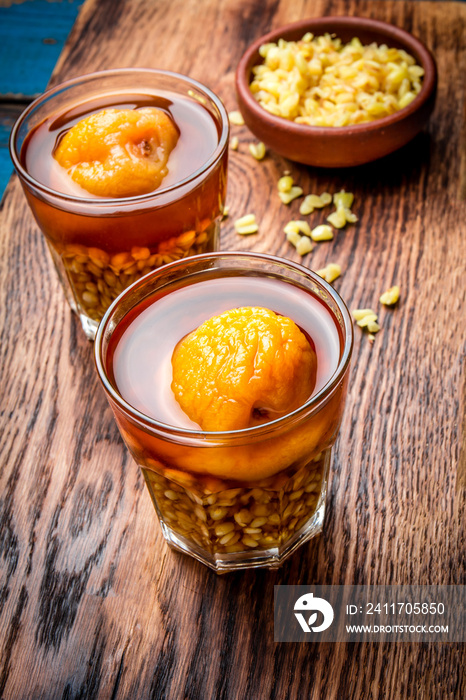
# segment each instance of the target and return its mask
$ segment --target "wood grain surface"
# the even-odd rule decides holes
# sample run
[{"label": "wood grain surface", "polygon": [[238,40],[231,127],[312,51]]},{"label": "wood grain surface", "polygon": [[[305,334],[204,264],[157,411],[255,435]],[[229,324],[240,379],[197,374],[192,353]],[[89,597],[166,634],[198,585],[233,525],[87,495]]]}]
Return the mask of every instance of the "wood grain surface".
[{"label": "wood grain surface", "polygon": [[[141,476],[122,443],[93,367],[93,350],[67,306],[42,237],[29,212],[16,176],[6,191],[0,223],[0,699],[74,699],[274,700],[459,699],[466,697],[465,654],[461,644],[278,644],[273,641],[273,587],[277,584],[465,584],[466,391],[465,374],[466,183],[465,103],[466,6],[458,3],[297,0],[86,0],[53,77],[53,83],[98,69],[135,65],[175,70],[199,79],[219,94],[229,110],[235,108],[234,70],[246,45],[269,29],[309,15],[360,14],[392,22],[420,36],[436,55],[439,72],[438,104],[427,129],[403,150],[379,162],[348,171],[315,171],[270,154],[257,163],[246,149],[252,137],[243,126],[233,128],[241,143],[230,159],[228,199],[231,214],[222,227],[221,249],[265,251],[298,260],[295,250],[284,240],[283,225],[298,214],[299,201],[285,208],[276,197],[276,180],[287,168],[306,192],[352,190],[359,222],[314,249],[302,262],[316,270],[331,261],[342,264],[342,276],[333,284],[351,308],[376,306],[380,294],[394,283],[401,287],[401,300],[396,309],[379,308],[382,328],[372,345],[357,327],[347,407],[331,470],[324,533],[300,549],[279,571],[252,571],[219,577],[193,560],[166,549]],[[253,211],[261,225],[258,235],[240,238],[234,231],[233,219]],[[325,215],[316,211],[311,222],[320,223]]]}]

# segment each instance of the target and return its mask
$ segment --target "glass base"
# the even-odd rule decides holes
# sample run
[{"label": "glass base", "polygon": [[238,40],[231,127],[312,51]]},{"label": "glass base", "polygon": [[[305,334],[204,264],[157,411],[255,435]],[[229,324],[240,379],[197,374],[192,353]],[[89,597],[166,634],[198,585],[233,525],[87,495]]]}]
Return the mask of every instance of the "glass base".
[{"label": "glass base", "polygon": [[289,556],[300,546],[317,535],[322,531],[325,512],[325,493],[322,493],[316,510],[308,521],[290,538],[283,545],[266,549],[227,553],[218,553],[212,554],[198,546],[190,540],[177,533],[169,527],[161,520],[160,522],[163,534],[169,546],[175,550],[189,555],[216,572],[220,574],[238,570],[258,568],[278,569]]},{"label": "glass base", "polygon": [[194,481],[194,476],[166,469],[163,476],[161,463],[155,464],[160,471],[140,465],[167,543],[172,547],[193,557],[215,571],[221,573],[234,570],[260,567],[277,568],[299,546],[321,531],[324,518],[328,468],[331,456],[331,448],[327,448],[312,458],[307,457],[284,472],[273,475],[268,480],[239,484],[218,481],[215,494],[210,487],[216,484]]},{"label": "glass base", "polygon": [[79,314],[79,318],[81,322],[82,327],[86,336],[90,341],[94,341],[99,324],[98,322],[91,319],[83,313]]}]

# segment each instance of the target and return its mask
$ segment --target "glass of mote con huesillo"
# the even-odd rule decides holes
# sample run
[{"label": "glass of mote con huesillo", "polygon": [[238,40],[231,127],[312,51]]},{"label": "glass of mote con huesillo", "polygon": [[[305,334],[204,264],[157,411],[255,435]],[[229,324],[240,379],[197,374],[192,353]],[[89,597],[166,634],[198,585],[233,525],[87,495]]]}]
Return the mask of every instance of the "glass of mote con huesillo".
[{"label": "glass of mote con huesillo", "polygon": [[[293,551],[320,532],[323,526],[329,465],[346,398],[352,342],[352,324],[347,308],[335,290],[316,274],[297,264],[272,256],[250,253],[219,252],[173,262],[134,283],[109,308],[98,330],[95,346],[96,367],[123,439],[143,473],[165,538],[170,546],[188,554],[218,572],[255,567],[278,567]],[[277,415],[259,396],[250,410],[251,421],[245,428],[225,430],[204,429],[185,412],[174,393],[175,352],[186,339],[194,340],[199,329],[229,315],[243,315],[254,322],[257,315],[272,316],[275,323],[291,320],[313,363],[312,380],[309,373],[298,376],[303,403]],[[219,367],[226,366],[238,349],[223,346]],[[211,390],[207,385],[193,403],[202,411]],[[279,381],[284,365],[267,367]],[[187,371],[180,379],[188,377],[196,361],[188,355]],[[212,333],[212,344],[218,343],[218,334]],[[204,346],[200,350],[202,372]],[[215,409],[212,416],[214,427],[217,417]],[[205,366],[213,363],[206,357]]]},{"label": "glass of mote con huesillo", "polygon": [[46,91],[25,110],[13,128],[10,141],[11,155],[32,212],[45,237],[69,304],[78,315],[87,336],[93,340],[99,322],[116,296],[137,279],[171,261],[219,249],[219,227],[225,204],[229,130],[228,117],[220,99],[205,86],[185,76],[164,71],[132,68],[98,72],[73,79]]}]

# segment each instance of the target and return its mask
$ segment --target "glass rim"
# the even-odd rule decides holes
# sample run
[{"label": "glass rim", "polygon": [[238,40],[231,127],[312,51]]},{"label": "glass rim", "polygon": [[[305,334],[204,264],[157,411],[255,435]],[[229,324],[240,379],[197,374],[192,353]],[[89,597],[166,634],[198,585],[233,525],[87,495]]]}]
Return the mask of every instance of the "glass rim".
[{"label": "glass rim", "polygon": [[[153,198],[177,191],[199,177],[220,159],[228,145],[229,127],[228,113],[221,99],[208,87],[196,80],[183,74],[171,71],[148,68],[123,68],[98,71],[86,74],[64,81],[53,87],[47,89],[27,106],[17,119],[11,131],[9,142],[9,149],[13,164],[20,177],[31,186],[43,193],[63,201],[67,201],[79,204],[91,204],[97,207],[131,204],[148,201]],[[146,194],[127,197],[102,198],[92,197],[85,197],[64,193],[47,186],[28,173],[21,161],[16,146],[17,136],[20,128],[28,117],[40,103],[84,81],[88,81],[101,77],[109,77],[124,74],[128,75],[135,74],[158,75],[184,81],[209,97],[218,109],[222,118],[221,129],[217,146],[207,161],[195,171],[182,180],[164,188],[160,188]]]},{"label": "glass rim", "polygon": [[[99,325],[94,342],[94,354],[97,371],[105,391],[130,418],[147,428],[173,436],[223,442],[246,438],[255,439],[273,431],[291,426],[308,416],[309,412],[316,411],[321,403],[329,397],[343,379],[348,369],[353,345],[353,330],[351,316],[345,303],[338,293],[324,280],[314,272],[298,263],[277,256],[254,252],[218,251],[213,253],[206,253],[189,257],[169,263],[149,273],[129,286],[115,299],[107,310]],[[252,259],[281,265],[285,264],[319,284],[332,298],[342,315],[343,323],[343,350],[336,369],[324,386],[301,406],[286,415],[269,422],[248,428],[226,431],[207,431],[200,429],[191,429],[173,426],[151,417],[140,411],[125,400],[113,385],[108,376],[102,356],[104,332],[114,312],[124,299],[130,296],[136,288],[142,287],[165,271],[169,272],[179,267],[185,267],[187,262],[197,262],[223,258]],[[113,328],[113,332],[124,317]]]}]

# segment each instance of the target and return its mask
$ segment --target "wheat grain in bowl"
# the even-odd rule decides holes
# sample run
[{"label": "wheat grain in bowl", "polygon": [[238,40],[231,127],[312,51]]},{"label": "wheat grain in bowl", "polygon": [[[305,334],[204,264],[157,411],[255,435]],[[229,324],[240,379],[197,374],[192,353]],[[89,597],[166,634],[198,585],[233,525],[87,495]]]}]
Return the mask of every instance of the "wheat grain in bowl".
[{"label": "wheat grain in bowl", "polygon": [[327,33],[318,37],[307,31],[300,41],[287,41],[281,38],[277,41],[263,44],[259,50],[264,62],[252,68],[253,78],[250,88],[257,102],[270,113],[299,123],[313,126],[338,127],[368,122],[390,115],[408,105],[420,93],[424,70],[409,53],[404,50],[373,42],[365,45],[356,37],[346,44],[338,36]]},{"label": "wheat grain in bowl", "polygon": [[[304,19],[286,26],[279,27],[258,38],[245,50],[236,70],[236,90],[238,105],[246,125],[258,140],[263,142],[270,153],[274,152],[291,160],[316,167],[335,168],[351,167],[374,161],[395,151],[411,141],[425,126],[434,108],[437,85],[437,71],[434,57],[420,39],[401,28],[375,19],[362,17],[325,16]],[[274,98],[262,96],[269,101],[267,109],[258,101],[257,78],[266,67],[262,53],[267,53],[267,60],[271,60],[285,50],[284,65],[277,69],[287,89],[282,93],[282,86],[274,73],[267,86],[275,93]],[[306,35],[313,35],[306,50],[313,55],[308,62],[300,52],[293,60],[302,68],[285,64],[290,61],[289,44],[299,44]],[[316,85],[313,80],[340,81],[336,99],[329,99],[328,84]],[[330,54],[337,58],[347,45],[346,65],[332,68]],[[309,115],[299,112],[305,101],[308,112],[315,111],[314,118],[322,120],[313,124],[305,123]],[[311,47],[317,37],[325,37],[326,53],[320,45],[318,51]],[[372,47],[364,59],[356,57],[357,52],[365,51],[360,47]],[[338,52],[333,45],[337,38],[341,43]],[[381,93],[375,99],[370,90]],[[381,76],[388,67],[387,80]],[[324,76],[326,68],[335,72]],[[353,70],[362,66],[367,63],[365,70]],[[300,105],[301,93],[306,99]],[[278,103],[281,114],[276,113]],[[394,61],[398,55],[399,65]]]}]

